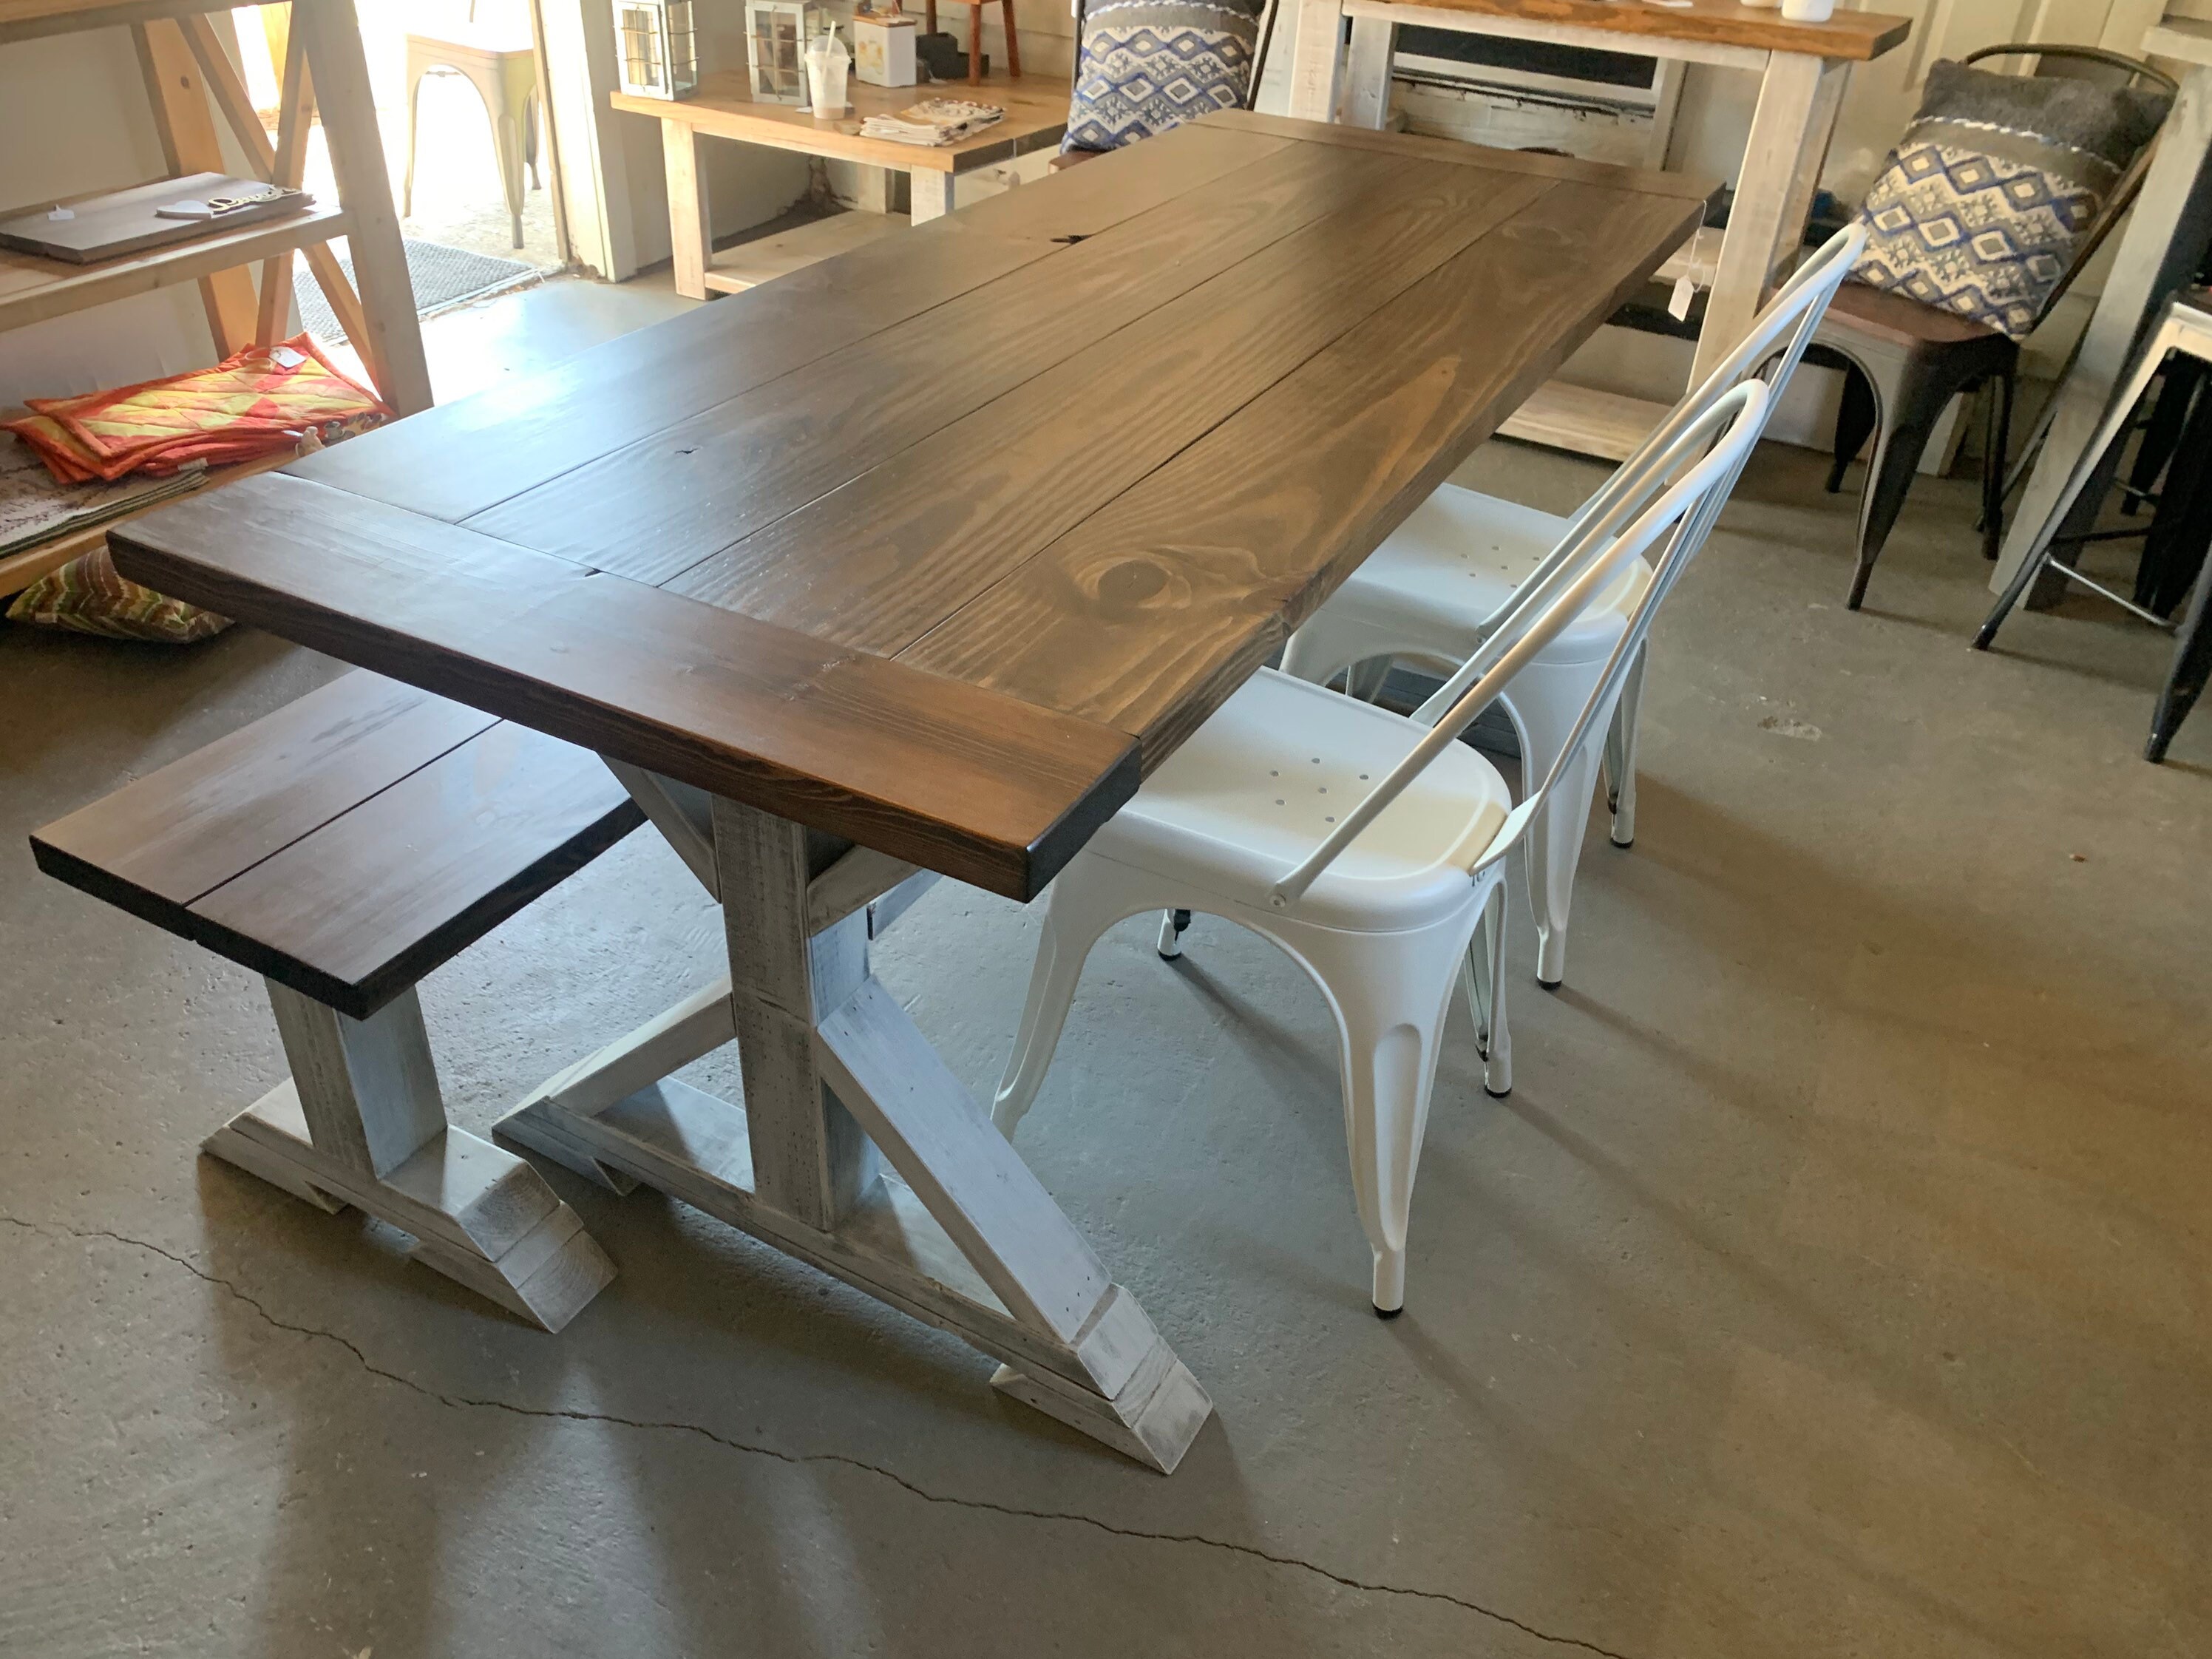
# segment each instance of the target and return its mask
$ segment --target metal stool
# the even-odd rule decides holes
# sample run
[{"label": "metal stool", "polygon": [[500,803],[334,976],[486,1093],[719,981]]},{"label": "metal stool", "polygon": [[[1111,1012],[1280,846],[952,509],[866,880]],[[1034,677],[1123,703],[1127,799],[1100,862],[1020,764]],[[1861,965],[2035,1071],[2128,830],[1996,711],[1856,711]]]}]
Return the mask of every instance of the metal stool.
[{"label": "metal stool", "polygon": [[403,217],[410,216],[416,158],[416,118],[422,80],[432,73],[449,72],[465,78],[477,89],[489,116],[515,249],[525,246],[522,220],[524,170],[526,165],[533,188],[543,187],[538,175],[537,131],[538,92],[535,48],[527,31],[478,25],[471,21],[438,33],[410,33],[406,36],[407,142],[403,186]]},{"label": "metal stool", "polygon": [[[2156,627],[2172,629],[2175,624],[2051,556],[2057,531],[2107,450],[2124,435],[2136,406],[2169,353],[2176,351],[2212,364],[2212,294],[2200,289],[2170,299],[2140,356],[2108,404],[2097,431],[2081,455],[2030,547],[2028,556],[1977,634],[1974,647],[1986,650],[2018,600],[2045,570],[2087,589]],[[2212,676],[2212,629],[2206,626],[2212,578],[2200,573],[2185,618],[2179,627],[2175,656],[2155,712],[2144,756],[2154,763],[2162,761],[2169,743]],[[2175,465],[2196,465],[2185,455],[2176,455]]]}]

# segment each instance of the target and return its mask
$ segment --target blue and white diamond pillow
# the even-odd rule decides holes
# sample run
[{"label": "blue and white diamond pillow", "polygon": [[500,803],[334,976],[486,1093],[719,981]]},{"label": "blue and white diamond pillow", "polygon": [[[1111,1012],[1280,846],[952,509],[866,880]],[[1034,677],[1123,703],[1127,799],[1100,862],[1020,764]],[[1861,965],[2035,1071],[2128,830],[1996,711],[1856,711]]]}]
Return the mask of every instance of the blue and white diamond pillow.
[{"label": "blue and white diamond pillow", "polygon": [[1213,110],[1241,107],[1245,101],[1256,40],[1256,16],[1242,7],[1198,3],[1192,0],[1098,0],[1086,9],[1064,150],[1109,150],[1158,133]]}]

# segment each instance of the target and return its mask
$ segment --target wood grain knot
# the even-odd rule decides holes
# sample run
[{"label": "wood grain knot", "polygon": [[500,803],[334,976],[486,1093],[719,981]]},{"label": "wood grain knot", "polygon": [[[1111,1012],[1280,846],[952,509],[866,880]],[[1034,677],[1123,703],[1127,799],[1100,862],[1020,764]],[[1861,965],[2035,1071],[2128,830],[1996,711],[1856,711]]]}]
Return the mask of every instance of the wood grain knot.
[{"label": "wood grain knot", "polygon": [[1148,555],[1123,557],[1099,571],[1091,584],[1091,601],[1103,613],[1127,615],[1158,608],[1160,605],[1178,605],[1188,602],[1188,581]]}]

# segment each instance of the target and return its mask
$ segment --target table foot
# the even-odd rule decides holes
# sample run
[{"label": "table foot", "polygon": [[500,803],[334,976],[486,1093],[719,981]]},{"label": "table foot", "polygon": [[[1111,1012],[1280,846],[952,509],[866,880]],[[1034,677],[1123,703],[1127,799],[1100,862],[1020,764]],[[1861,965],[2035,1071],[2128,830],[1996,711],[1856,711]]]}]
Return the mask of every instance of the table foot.
[{"label": "table foot", "polygon": [[1170,1472],[1212,1410],[1209,1400],[1124,1288],[1109,1284],[1070,1341],[1016,1316],[908,1182],[894,1170],[880,1173],[828,1231],[815,1228],[761,1201],[754,1188],[749,1118],[743,1106],[666,1078],[594,1114],[576,1113],[544,1099],[543,1090],[501,1121],[495,1132],[597,1180],[605,1175],[664,1192],[1002,1360],[994,1386],[1162,1473]]},{"label": "table foot", "polygon": [[350,1204],[412,1236],[415,1258],[550,1332],[558,1332],[613,1278],[615,1269],[571,1207],[562,1202],[532,1165],[465,1130],[446,1127],[380,1179],[314,1147],[295,1084],[289,1079],[209,1137],[203,1149],[333,1214]]},{"label": "table foot", "polygon": [[1069,1390],[1048,1377],[1034,1377],[1003,1363],[992,1378],[993,1387],[1164,1474],[1172,1474],[1212,1410],[1210,1398],[1163,1341],[1156,1346],[1157,1360],[1148,1360],[1111,1401]]}]

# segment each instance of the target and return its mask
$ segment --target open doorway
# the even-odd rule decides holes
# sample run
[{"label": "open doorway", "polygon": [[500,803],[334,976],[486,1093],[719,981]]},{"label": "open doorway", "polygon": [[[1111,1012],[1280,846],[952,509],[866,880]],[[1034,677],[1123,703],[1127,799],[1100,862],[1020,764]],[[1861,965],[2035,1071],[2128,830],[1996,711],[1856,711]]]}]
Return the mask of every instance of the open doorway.
[{"label": "open doorway", "polygon": [[[544,61],[534,27],[534,0],[406,0],[356,8],[395,204],[400,210],[410,282],[422,317],[534,281],[568,263],[555,151],[545,122]],[[234,10],[241,65],[254,102],[272,125],[279,100],[289,8],[265,5]],[[303,270],[295,288],[304,327],[334,343],[344,331]],[[319,196],[335,200],[336,189],[319,129],[310,138],[303,185]]]}]

